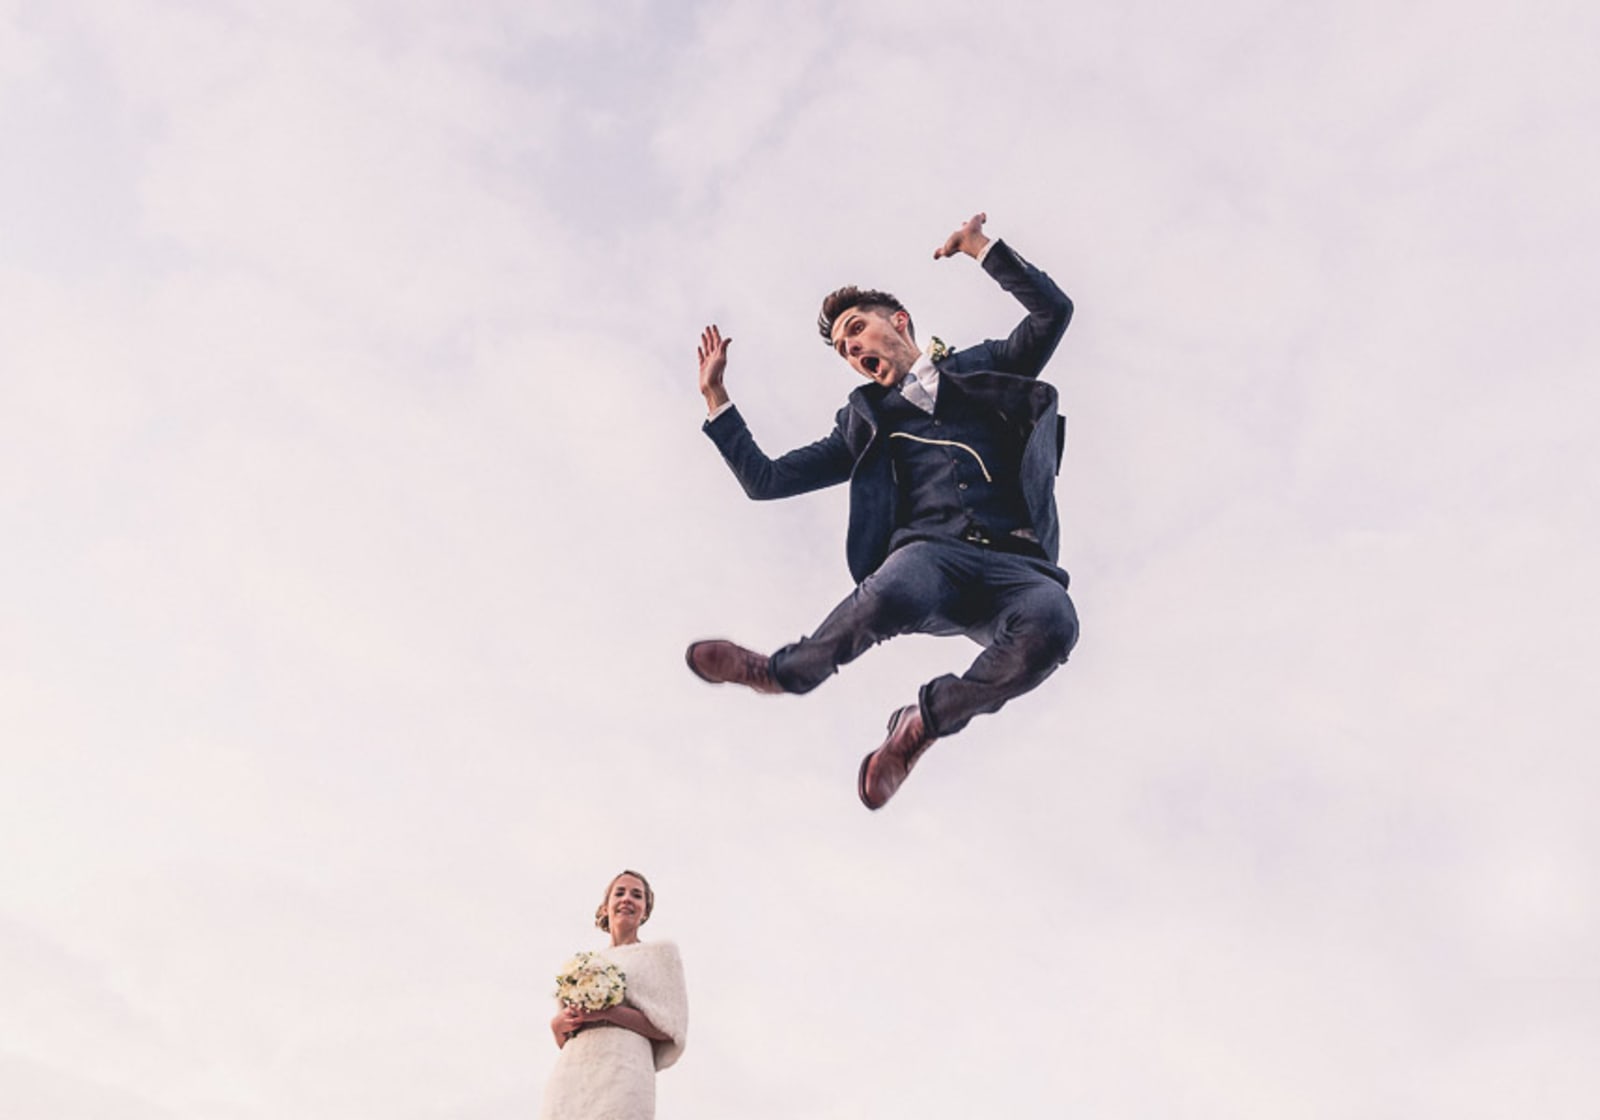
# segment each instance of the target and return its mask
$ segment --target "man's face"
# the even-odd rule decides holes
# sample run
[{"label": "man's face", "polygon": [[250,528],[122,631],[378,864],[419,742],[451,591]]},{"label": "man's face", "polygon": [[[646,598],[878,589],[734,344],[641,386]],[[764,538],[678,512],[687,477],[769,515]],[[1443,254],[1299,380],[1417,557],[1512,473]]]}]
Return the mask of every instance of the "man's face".
[{"label": "man's face", "polygon": [[852,307],[840,314],[834,322],[831,335],[835,351],[863,376],[886,387],[896,386],[921,354],[909,335],[909,317],[905,311],[890,312],[880,307]]}]

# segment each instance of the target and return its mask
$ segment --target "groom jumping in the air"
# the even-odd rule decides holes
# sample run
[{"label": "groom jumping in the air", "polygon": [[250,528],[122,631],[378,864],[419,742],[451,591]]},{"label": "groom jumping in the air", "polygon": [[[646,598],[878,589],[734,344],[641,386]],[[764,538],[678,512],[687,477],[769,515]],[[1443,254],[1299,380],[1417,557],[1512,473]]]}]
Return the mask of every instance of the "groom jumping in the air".
[{"label": "groom jumping in the air", "polygon": [[699,348],[699,384],[710,413],[704,427],[751,499],[782,498],[849,481],[851,496],[846,558],[857,587],[810,635],[767,656],[723,640],[695,641],[686,652],[689,668],[707,682],[740,684],[764,693],[807,693],[874,644],[903,633],[965,634],[985,648],[962,676],[941,675],[922,686],[916,703],[893,712],[885,741],[862,760],[858,782],[859,798],[874,811],[889,801],[927,747],[1038,685],[1068,658],[1079,632],[1066,572],[1056,565],[1059,530],[1053,492],[1064,436],[1054,388],[1037,378],[1071,320],[1072,302],[1047,276],[983,230],[982,212],[953,232],[933,257],[970,256],[1029,312],[1008,338],[949,352],[936,337],[926,351],[916,342],[911,316],[897,299],[882,291],[843,287],[825,298],[817,325],[827,343],[870,383],[853,390],[826,437],[773,459],[761,451],[723,386],[729,343],[714,324],[704,330]]}]

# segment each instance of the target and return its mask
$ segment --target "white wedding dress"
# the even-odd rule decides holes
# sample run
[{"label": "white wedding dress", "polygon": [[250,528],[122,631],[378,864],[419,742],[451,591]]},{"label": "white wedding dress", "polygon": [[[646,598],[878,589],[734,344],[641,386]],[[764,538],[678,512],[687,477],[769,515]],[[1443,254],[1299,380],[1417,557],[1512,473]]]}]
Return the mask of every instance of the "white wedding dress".
[{"label": "white wedding dress", "polygon": [[625,1004],[642,1012],[669,1039],[654,1042],[631,1030],[609,1025],[587,1027],[562,1046],[543,1096],[539,1120],[653,1120],[655,1109],[655,1071],[672,1066],[684,1049],[687,1027],[687,998],[679,952],[671,942],[642,942],[596,950],[596,954],[615,965],[625,975]]}]

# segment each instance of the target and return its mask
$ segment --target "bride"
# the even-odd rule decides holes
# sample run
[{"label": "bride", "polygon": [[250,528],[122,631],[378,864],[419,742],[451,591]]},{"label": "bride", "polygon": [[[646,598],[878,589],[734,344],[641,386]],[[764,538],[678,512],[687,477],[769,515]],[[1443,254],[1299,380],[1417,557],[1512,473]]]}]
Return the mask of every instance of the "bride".
[{"label": "bride", "polygon": [[653,1120],[655,1109],[654,1071],[672,1066],[682,1052],[686,1040],[687,1004],[681,962],[676,947],[669,942],[641,943],[637,931],[653,911],[654,893],[642,874],[626,869],[611,881],[595,916],[596,926],[610,935],[611,947],[594,953],[625,974],[625,994],[621,1005],[597,1011],[561,1004],[550,1025],[560,1052],[544,1093],[539,1120]]}]

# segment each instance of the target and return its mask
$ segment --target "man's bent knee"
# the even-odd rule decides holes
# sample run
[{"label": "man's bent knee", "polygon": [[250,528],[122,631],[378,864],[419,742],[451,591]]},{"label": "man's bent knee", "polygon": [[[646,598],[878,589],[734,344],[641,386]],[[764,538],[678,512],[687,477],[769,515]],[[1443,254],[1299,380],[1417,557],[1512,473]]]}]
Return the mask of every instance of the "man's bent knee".
[{"label": "man's bent knee", "polygon": [[1030,620],[1029,634],[1024,643],[1029,649],[1030,659],[1042,667],[1046,662],[1052,667],[1062,664],[1067,660],[1078,639],[1079,625],[1075,610],[1069,600],[1063,600],[1058,607]]}]

